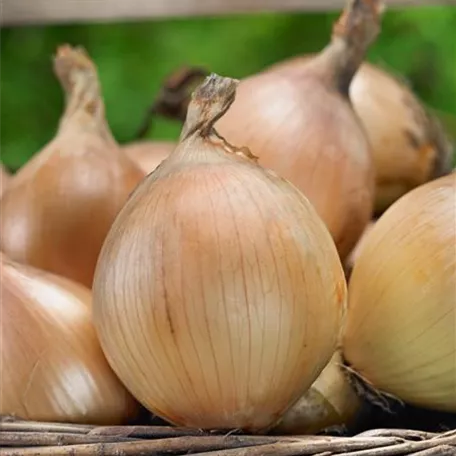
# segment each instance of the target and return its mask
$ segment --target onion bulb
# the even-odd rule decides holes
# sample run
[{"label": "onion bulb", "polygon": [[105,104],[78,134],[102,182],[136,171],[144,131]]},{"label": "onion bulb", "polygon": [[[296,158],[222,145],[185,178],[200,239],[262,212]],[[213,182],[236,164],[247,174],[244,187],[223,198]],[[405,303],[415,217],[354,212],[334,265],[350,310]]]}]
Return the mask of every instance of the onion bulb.
[{"label": "onion bulb", "polygon": [[401,198],[388,209],[377,222],[367,237],[353,270],[349,287],[349,304],[343,342],[343,355],[350,368],[371,387],[415,406],[456,413],[456,319],[456,174],[450,174],[416,188]]},{"label": "onion bulb", "polygon": [[346,284],[341,263],[331,236],[309,201],[290,183],[260,166],[247,148],[236,148],[219,136],[213,125],[229,108],[234,100],[237,81],[211,74],[194,92],[178,147],[139,186],[116,218],[101,252],[94,280],[94,319],[102,346],[112,367],[133,395],[149,410],[174,424],[205,429],[242,429],[254,432],[268,428],[308,389],[334,353],[345,308]]},{"label": "onion bulb", "polygon": [[174,149],[176,147],[176,143],[169,141],[136,141],[123,146],[123,150],[130,159],[134,162],[147,174],[151,173]]},{"label": "onion bulb", "polygon": [[363,128],[352,108],[348,95],[351,80],[362,61],[366,51],[379,32],[379,0],[356,0],[350,1],[334,28],[331,43],[313,59],[289,74],[267,71],[247,78],[240,83],[236,100],[229,112],[215,124],[220,134],[229,141],[249,147],[262,165],[273,170],[296,185],[310,200],[332,235],[343,260],[353,248],[371,217],[373,208],[374,177],[370,146]]},{"label": "onion bulb", "polygon": [[349,378],[343,370],[343,363],[339,352],[336,352],[315,382],[304,394],[282,417],[274,429],[274,434],[291,434],[295,435],[306,434],[315,434],[333,426],[349,426],[354,423],[361,409],[361,401],[352,387]]},{"label": "onion bulb", "polygon": [[120,424],[137,412],[138,406],[110,368],[100,347],[91,319],[91,292],[83,286],[61,277],[13,262],[1,254],[1,323],[2,333],[0,349],[1,361],[0,389],[1,393],[0,414],[15,415],[22,419],[45,421],[102,424]]},{"label": "onion bulb", "polygon": [[6,169],[3,164],[0,163],[0,197],[1,197],[8,184],[11,177],[7,170]]},{"label": "onion bulb", "polygon": [[[376,175],[375,204],[375,213],[380,214],[405,193],[428,181],[449,173],[451,166],[452,151],[453,147],[437,117],[427,109],[409,87],[390,73],[375,65],[365,62],[356,74],[350,86],[349,93],[352,104],[364,127],[371,143]],[[314,56],[309,55],[291,59],[272,66],[269,70],[287,75],[299,72]]]},{"label": "onion bulb", "polygon": [[54,62],[54,69],[67,96],[66,109],[55,137],[42,151],[37,154],[12,177],[9,185],[1,200],[1,249],[14,260],[70,278],[90,287],[98,255],[109,227],[130,193],[145,175],[122,151],[113,138],[105,119],[105,111],[95,66],[83,50],[62,45],[58,50]]}]

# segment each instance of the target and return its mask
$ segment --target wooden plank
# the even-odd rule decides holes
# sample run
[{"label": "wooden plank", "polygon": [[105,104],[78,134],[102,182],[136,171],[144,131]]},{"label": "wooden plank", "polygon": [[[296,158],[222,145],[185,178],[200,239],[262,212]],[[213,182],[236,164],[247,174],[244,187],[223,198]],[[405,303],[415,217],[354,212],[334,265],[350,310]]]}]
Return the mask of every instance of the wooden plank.
[{"label": "wooden plank", "polygon": [[[345,5],[345,0],[0,0],[2,5],[1,18],[1,25],[15,25],[69,23],[126,21],[188,16],[202,16],[244,13],[266,11],[264,12],[286,11],[290,12],[307,11],[340,10]],[[456,0],[385,0],[387,7],[395,7],[429,5],[456,5]]]}]

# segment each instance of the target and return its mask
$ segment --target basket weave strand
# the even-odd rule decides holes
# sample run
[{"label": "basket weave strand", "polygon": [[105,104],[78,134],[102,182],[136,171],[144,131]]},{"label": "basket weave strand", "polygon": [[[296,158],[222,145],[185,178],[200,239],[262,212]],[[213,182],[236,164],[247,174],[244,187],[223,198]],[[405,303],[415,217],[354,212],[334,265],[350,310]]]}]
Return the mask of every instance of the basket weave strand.
[{"label": "basket weave strand", "polygon": [[367,431],[352,437],[320,436],[276,436],[224,435],[204,432],[199,430],[164,426],[98,426],[49,423],[16,420],[5,416],[0,423],[0,456],[77,456],[182,455],[191,454],[195,456],[305,456],[437,456],[456,455],[456,431],[436,433],[397,429],[379,429]]}]

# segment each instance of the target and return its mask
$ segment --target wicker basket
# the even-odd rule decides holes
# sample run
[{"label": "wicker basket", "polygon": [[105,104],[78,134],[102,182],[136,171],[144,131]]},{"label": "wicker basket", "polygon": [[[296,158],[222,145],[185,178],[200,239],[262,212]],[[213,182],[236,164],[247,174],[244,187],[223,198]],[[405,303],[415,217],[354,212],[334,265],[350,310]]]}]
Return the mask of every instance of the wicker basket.
[{"label": "wicker basket", "polygon": [[192,429],[178,428],[167,426],[99,426],[37,422],[17,420],[10,417],[2,417],[0,424],[0,456],[48,456],[52,455],[115,456],[140,455],[181,455],[230,456],[258,456],[262,455],[293,456],[303,455],[314,456],[391,456],[412,455],[417,456],[456,455],[456,430],[441,433],[396,429],[379,429],[367,431],[351,437],[325,436],[261,436],[207,433]]}]

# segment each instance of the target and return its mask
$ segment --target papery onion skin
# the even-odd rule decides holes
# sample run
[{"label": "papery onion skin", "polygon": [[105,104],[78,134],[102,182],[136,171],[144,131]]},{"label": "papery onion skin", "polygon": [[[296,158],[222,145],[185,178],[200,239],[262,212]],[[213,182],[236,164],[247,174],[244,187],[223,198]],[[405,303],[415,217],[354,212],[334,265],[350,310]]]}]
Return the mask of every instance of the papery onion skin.
[{"label": "papery onion skin", "polygon": [[22,419],[42,421],[96,424],[120,424],[136,415],[139,406],[111,370],[103,354],[91,320],[91,291],[76,283],[71,284],[69,280],[14,262],[2,254],[1,259],[1,310],[2,342],[0,346],[1,363],[0,388],[1,393],[0,414],[14,415]]},{"label": "papery onion skin", "polygon": [[296,403],[282,416],[279,422],[273,429],[274,434],[289,434],[293,435],[310,434],[315,434],[331,427],[338,426],[347,428],[355,422],[359,415],[362,403],[351,384],[348,375],[344,372],[343,361],[338,350],[333,356],[318,378]]},{"label": "papery onion skin", "polygon": [[375,224],[375,220],[372,220],[366,227],[362,235],[352,251],[346,260],[344,266],[346,273],[347,281],[351,275],[354,265],[362,250],[364,244],[368,235],[374,226]]},{"label": "papery onion skin", "polygon": [[95,66],[81,49],[62,46],[58,49],[54,64],[56,73],[67,94],[66,109],[55,138],[18,171],[11,181],[1,200],[1,248],[14,260],[70,278],[91,287],[96,263],[101,246],[112,222],[131,192],[145,175],[121,150],[113,138],[104,116],[104,107]]},{"label": "papery onion skin", "polygon": [[147,174],[153,172],[156,168],[176,147],[176,143],[172,141],[146,141],[137,141],[124,145],[122,148],[126,155],[134,162]]},{"label": "papery onion skin", "polygon": [[[411,89],[392,74],[373,64],[364,62],[354,77],[349,92],[351,102],[369,138],[372,149],[376,175],[375,204],[374,212],[378,215],[382,213],[394,202],[406,193],[416,187],[450,172],[452,162],[453,146],[436,116],[425,107]],[[285,75],[298,73],[315,56],[307,55],[284,61],[272,66],[268,71]]]},{"label": "papery onion skin", "polygon": [[359,66],[370,43],[374,41],[379,31],[379,2],[370,0],[348,2],[346,9],[334,27],[332,41],[318,56],[292,73],[268,71],[246,78],[240,83],[236,100],[229,112],[217,122],[216,127],[222,136],[229,141],[249,147],[262,165],[273,170],[296,185],[309,199],[327,226],[337,246],[341,258],[345,259],[356,243],[372,214],[374,193],[374,173],[370,145],[364,130],[349,101],[348,92],[350,83]]},{"label": "papery onion skin", "polygon": [[444,411],[456,412],[456,366],[454,361],[456,354],[455,323],[456,301],[456,174],[450,174],[414,189],[391,206],[376,223],[366,240],[354,267],[349,286],[349,305],[343,342],[343,355],[350,367],[372,387],[394,396],[412,405]]},{"label": "papery onion skin", "polygon": [[205,429],[242,429],[254,432],[271,426],[280,416],[315,380],[334,352],[345,307],[346,285],[340,260],[330,234],[307,199],[290,184],[257,164],[247,149],[237,149],[219,138],[212,125],[229,107],[234,99],[235,81],[213,75],[195,92],[178,146],[159,168],[145,179],[126,204],[113,224],[100,256],[94,282],[94,318],[100,340],[111,365],[128,388],[146,408],[174,424]]}]

